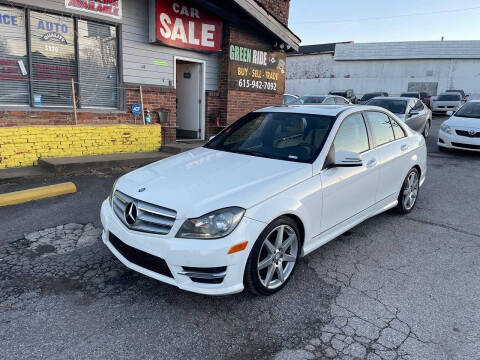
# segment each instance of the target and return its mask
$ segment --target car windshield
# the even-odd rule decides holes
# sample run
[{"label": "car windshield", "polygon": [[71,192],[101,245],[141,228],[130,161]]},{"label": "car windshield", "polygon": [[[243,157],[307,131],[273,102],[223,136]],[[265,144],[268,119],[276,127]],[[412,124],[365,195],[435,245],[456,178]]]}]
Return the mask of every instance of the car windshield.
[{"label": "car windshield", "polygon": [[417,93],[403,93],[402,92],[401,97],[414,98],[419,98],[419,94]]},{"label": "car windshield", "polygon": [[369,104],[367,105],[378,106],[384,108],[396,114],[405,114],[406,109],[407,105],[407,101],[405,100],[380,99],[373,99],[367,103]]},{"label": "car windshield", "polygon": [[367,101],[375,97],[382,96],[382,94],[380,93],[368,93],[370,94],[365,94],[361,99],[361,101]]},{"label": "car windshield", "polygon": [[316,157],[322,148],[336,117],[332,116],[291,113],[283,113],[253,112],[238,120],[206,144],[205,147],[211,149],[255,156],[270,158],[289,161],[311,163]]},{"label": "car windshield", "polygon": [[322,104],[326,97],[324,96],[303,96],[299,98],[292,102],[292,104]]},{"label": "car windshield", "polygon": [[443,94],[445,95],[440,95],[437,97],[437,101],[460,101],[461,99],[461,95],[457,94]]},{"label": "car windshield", "polygon": [[473,102],[471,103],[467,103],[458,110],[455,114],[456,117],[476,118],[480,119],[480,102]]}]

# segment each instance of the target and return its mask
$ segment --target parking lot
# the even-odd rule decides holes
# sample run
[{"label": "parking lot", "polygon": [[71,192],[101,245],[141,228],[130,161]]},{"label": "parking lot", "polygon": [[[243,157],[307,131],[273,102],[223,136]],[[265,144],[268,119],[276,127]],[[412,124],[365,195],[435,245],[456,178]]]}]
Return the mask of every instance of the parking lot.
[{"label": "parking lot", "polygon": [[[323,359],[480,359],[480,205],[478,193],[480,189],[480,154],[457,152],[439,152],[435,144],[439,126],[445,117],[435,117],[429,139],[428,175],[415,210],[405,217],[389,212],[368,220],[303,259],[288,286],[272,297],[255,297],[247,293],[223,297],[208,297],[182,291],[129,270],[113,257],[100,240],[99,208],[117,174],[94,174],[70,178],[80,190],[76,194],[0,209],[0,359],[111,359],[126,358],[149,359]],[[0,192],[36,185],[0,185]]]}]

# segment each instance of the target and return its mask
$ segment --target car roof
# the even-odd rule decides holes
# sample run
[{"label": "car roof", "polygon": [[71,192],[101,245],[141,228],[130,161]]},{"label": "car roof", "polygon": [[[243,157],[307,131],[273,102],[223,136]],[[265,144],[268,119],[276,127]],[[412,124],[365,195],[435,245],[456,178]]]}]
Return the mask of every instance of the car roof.
[{"label": "car roof", "polygon": [[318,115],[333,116],[338,116],[342,112],[347,109],[354,107],[355,105],[344,104],[346,105],[289,105],[273,106],[259,109],[254,112],[264,112],[293,113]]},{"label": "car roof", "polygon": [[376,97],[370,100],[378,99],[385,100],[397,100],[408,101],[413,99],[415,98],[401,97],[396,97],[386,96],[382,96],[380,97]]}]

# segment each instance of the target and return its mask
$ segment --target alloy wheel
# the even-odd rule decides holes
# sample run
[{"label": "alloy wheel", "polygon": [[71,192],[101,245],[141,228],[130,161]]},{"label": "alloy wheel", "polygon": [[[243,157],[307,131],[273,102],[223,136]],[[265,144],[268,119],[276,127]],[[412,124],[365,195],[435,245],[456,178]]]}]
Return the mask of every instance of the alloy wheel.
[{"label": "alloy wheel", "polygon": [[297,258],[299,247],[299,242],[296,233],[292,227],[288,225],[279,225],[272,230],[265,238],[262,244],[257,261],[257,271],[258,277],[262,285],[269,289],[275,289],[282,285],[289,277],[294,269]]},{"label": "alloy wheel", "polygon": [[416,171],[412,171],[407,178],[407,183],[403,193],[403,202],[404,208],[408,211],[412,209],[415,204],[418,195],[419,185],[419,180],[418,175]]},{"label": "alloy wheel", "polygon": [[424,137],[427,138],[429,134],[429,132],[431,124],[429,119],[425,125],[424,132]]}]

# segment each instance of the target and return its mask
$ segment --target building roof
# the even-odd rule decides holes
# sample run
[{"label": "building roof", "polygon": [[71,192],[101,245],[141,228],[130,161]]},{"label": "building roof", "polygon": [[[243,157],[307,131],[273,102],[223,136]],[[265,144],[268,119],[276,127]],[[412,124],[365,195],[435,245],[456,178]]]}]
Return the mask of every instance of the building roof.
[{"label": "building roof", "polygon": [[[300,46],[297,54],[291,54],[294,55],[303,55],[320,54],[324,54],[328,53],[333,54],[335,53],[335,48],[337,44],[344,44],[342,43],[326,43],[324,44],[320,44],[310,45]],[[348,43],[352,43],[350,42],[345,42]]]},{"label": "building roof", "polygon": [[275,17],[271,14],[262,6],[254,0],[232,0],[239,6],[250,15],[254,18],[265,28],[274,34],[294,50],[298,51],[301,40],[298,36],[293,33],[288,27],[284,25]]},{"label": "building roof", "polygon": [[421,59],[480,59],[480,40],[474,40],[472,41],[428,41],[406,42],[362,43],[345,43],[336,45],[334,58],[338,61],[345,60],[378,60]]}]

